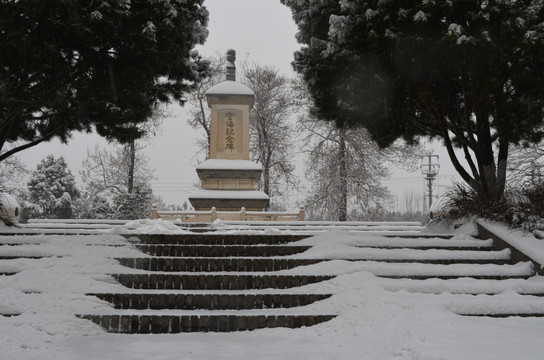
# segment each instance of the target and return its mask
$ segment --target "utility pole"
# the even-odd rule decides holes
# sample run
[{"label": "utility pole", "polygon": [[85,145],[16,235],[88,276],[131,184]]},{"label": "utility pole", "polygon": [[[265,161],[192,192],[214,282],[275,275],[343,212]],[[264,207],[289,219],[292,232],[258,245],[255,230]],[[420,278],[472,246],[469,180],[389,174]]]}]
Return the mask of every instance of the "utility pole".
[{"label": "utility pole", "polygon": [[[422,156],[422,164],[421,166],[422,174],[425,175],[425,179],[427,182],[428,204],[429,211],[432,204],[433,198],[433,193],[432,186],[433,182],[436,178],[440,167],[439,162],[439,155],[428,155],[426,156]],[[425,202],[425,194],[424,196],[424,204]]]}]

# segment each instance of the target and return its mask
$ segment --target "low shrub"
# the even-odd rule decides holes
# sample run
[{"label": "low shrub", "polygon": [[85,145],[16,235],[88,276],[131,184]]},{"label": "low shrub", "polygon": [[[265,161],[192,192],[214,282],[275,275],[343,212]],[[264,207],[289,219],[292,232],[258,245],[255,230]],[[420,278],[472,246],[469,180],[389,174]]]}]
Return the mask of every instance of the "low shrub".
[{"label": "low shrub", "polygon": [[449,200],[447,205],[450,209],[450,214],[453,218],[478,217],[506,223],[509,227],[518,228],[531,232],[538,237],[544,237],[544,183],[527,185],[514,189],[507,189],[502,196],[491,196],[479,193],[470,187],[458,184],[448,193]]}]

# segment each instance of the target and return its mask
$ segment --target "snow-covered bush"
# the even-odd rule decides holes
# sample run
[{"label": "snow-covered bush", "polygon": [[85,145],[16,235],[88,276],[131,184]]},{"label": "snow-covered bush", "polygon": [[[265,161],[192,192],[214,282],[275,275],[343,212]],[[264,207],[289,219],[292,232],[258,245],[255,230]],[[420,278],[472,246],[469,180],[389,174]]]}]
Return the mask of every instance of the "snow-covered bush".
[{"label": "snow-covered bush", "polygon": [[456,184],[454,188],[448,192],[447,197],[450,200],[444,205],[450,208],[450,216],[453,218],[478,217],[502,221],[506,221],[508,205],[504,197],[491,196],[487,196],[483,193],[480,193],[469,187],[463,184]]},{"label": "snow-covered bush", "polygon": [[151,209],[153,201],[151,187],[144,187],[136,186],[132,193],[125,193],[117,195],[114,200],[115,208],[115,212],[114,217],[118,219],[126,219],[130,220],[137,219],[149,218],[151,214]]},{"label": "snow-covered bush", "polygon": [[76,218],[85,219],[110,219],[114,218],[114,214],[115,212],[110,200],[106,197],[99,194],[93,195],[88,192],[84,192],[81,197],[77,199],[74,203],[74,214]]},{"label": "snow-covered bush", "polygon": [[509,215],[508,219],[510,224],[516,227],[519,227],[527,231],[533,232],[535,236],[540,237],[544,228],[544,183],[540,182],[525,186],[513,196],[509,200],[509,207],[508,211]]},{"label": "snow-covered bush", "polygon": [[512,227],[521,229],[531,232],[538,237],[544,237],[544,194],[544,182],[506,190],[503,196],[498,200],[494,197],[485,197],[480,195],[475,191],[465,186],[459,185],[447,195],[450,199],[447,206],[451,208],[450,215],[454,218],[479,217],[503,222]]}]

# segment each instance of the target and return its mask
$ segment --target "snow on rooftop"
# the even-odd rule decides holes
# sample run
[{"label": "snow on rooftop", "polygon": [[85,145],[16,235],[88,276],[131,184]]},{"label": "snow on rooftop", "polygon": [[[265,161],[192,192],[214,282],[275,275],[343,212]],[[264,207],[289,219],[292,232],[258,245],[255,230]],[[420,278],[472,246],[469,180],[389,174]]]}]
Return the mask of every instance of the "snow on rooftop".
[{"label": "snow on rooftop", "polygon": [[241,160],[219,159],[208,159],[196,167],[197,170],[255,170],[262,171],[262,165],[248,160]]},{"label": "snow on rooftop", "polygon": [[238,82],[234,81],[225,81],[215,85],[206,91],[206,95],[235,95],[254,96],[254,92],[248,87]]}]

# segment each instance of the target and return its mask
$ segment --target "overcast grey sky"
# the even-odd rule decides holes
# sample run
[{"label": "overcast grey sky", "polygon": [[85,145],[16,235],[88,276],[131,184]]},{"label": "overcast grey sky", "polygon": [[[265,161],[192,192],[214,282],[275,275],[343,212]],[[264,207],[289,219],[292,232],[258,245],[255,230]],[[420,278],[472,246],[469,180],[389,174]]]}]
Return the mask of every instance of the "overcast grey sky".
[{"label": "overcast grey sky", "polygon": [[[243,60],[247,55],[248,60],[261,64],[274,66],[286,75],[294,75],[291,65],[293,54],[300,46],[295,39],[297,29],[292,19],[290,10],[277,0],[207,0],[203,2],[209,11],[209,36],[205,45],[197,48],[206,57],[218,52],[223,53],[230,48],[236,49],[238,59]],[[187,198],[198,178],[194,169],[195,141],[197,134],[186,123],[186,109],[173,105],[167,109],[171,116],[163,120],[162,134],[152,139],[147,154],[155,171],[156,180],[152,184],[155,193],[159,195],[168,203],[180,204]],[[79,178],[78,172],[88,149],[92,149],[97,143],[107,147],[107,142],[95,135],[75,134],[67,146],[56,141],[42,144],[22,152],[19,157],[30,169],[34,169],[37,163],[48,154],[64,157],[73,173]],[[421,192],[423,185],[423,177],[418,173],[408,173],[396,171],[393,178],[389,182],[397,195],[412,189]],[[453,173],[449,160],[441,154],[442,169],[440,174],[449,174]]]}]

